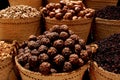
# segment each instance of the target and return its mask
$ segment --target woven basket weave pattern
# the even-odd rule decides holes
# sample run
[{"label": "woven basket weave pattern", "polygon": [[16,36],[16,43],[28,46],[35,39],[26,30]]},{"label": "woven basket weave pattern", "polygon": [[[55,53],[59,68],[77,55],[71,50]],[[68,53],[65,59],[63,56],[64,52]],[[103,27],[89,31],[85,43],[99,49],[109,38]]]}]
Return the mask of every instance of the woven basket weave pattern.
[{"label": "woven basket weave pattern", "polygon": [[116,74],[111,72],[109,72],[100,67],[99,68],[96,62],[91,62],[90,69],[90,76],[91,80],[120,80],[120,74]]},{"label": "woven basket weave pattern", "polygon": [[39,9],[39,6],[40,8],[42,4],[42,0],[9,0],[10,6],[19,5],[28,5],[33,7]]},{"label": "woven basket weave pattern", "polygon": [[8,57],[8,58],[3,59],[5,60],[0,60],[0,80],[17,80],[14,72],[13,67],[12,57]]},{"label": "woven basket weave pattern", "polygon": [[0,40],[18,40],[20,42],[28,39],[29,36],[33,34],[34,35],[39,35],[40,33],[40,18],[32,18],[28,19],[0,19]]},{"label": "woven basket weave pattern", "polygon": [[120,25],[119,27],[120,23],[120,20],[110,20],[106,19],[96,18],[95,21],[95,26],[96,24],[95,31],[95,40],[100,40],[110,36],[111,35],[115,33],[120,33]]},{"label": "woven basket weave pattern", "polygon": [[[117,1],[119,0],[85,0],[85,5],[90,8],[97,9],[95,10],[101,9],[106,6],[108,5],[112,5],[116,6],[117,5]],[[94,5],[93,6],[93,4],[94,4]]]}]

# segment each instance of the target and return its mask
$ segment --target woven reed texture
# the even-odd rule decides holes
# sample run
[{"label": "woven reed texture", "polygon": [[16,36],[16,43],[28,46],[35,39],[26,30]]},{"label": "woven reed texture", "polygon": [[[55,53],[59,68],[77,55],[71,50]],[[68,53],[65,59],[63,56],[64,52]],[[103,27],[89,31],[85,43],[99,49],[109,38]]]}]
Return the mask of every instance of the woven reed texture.
[{"label": "woven reed texture", "polygon": [[67,73],[56,73],[49,75],[46,76],[41,74],[42,73],[36,72],[34,72],[27,70],[20,65],[17,60],[17,57],[15,57],[15,61],[21,75],[22,79],[23,80],[82,80],[82,78],[84,74],[84,73],[87,69],[88,68],[88,64],[87,64],[80,68],[74,71]]},{"label": "woven reed texture", "polygon": [[117,5],[117,1],[119,0],[85,0],[84,3],[86,6],[86,7],[95,9],[96,10],[102,9],[103,8],[108,5],[112,5],[116,6]]},{"label": "woven reed texture", "polygon": [[25,41],[23,40],[27,40],[30,35],[36,35],[36,36],[40,34],[41,30],[40,32],[40,17],[35,17],[37,18],[33,18],[19,19],[0,19],[0,40],[9,40],[7,41],[18,40],[20,42]]},{"label": "woven reed texture", "polygon": [[96,35],[94,37],[96,41],[103,39],[110,36],[111,35],[116,33],[120,33],[120,20],[111,20],[99,18],[96,18],[95,21],[95,26],[94,33],[95,31],[94,35]]},{"label": "woven reed texture", "polygon": [[90,79],[93,80],[120,80],[120,74],[116,74],[111,72],[109,72],[105,70],[101,67],[98,67],[97,63],[95,62],[91,62],[90,67]]},{"label": "woven reed texture", "polygon": [[40,9],[38,8],[42,6],[42,0],[8,0],[10,5],[10,6],[19,5],[28,5],[33,7],[37,9]]},{"label": "woven reed texture", "polygon": [[17,80],[17,79],[14,72],[13,67],[12,57],[8,57],[3,60],[0,60],[0,80]]},{"label": "woven reed texture", "polygon": [[93,19],[92,18],[90,19],[86,19],[82,18],[77,20],[59,20],[47,18],[45,18],[46,22],[46,30],[48,30],[54,25],[63,25],[64,24],[68,26],[70,30],[74,31],[76,35],[77,34],[82,40],[83,38],[86,42],[90,31],[91,25]]},{"label": "woven reed texture", "polygon": [[59,0],[48,0],[49,3],[59,3],[61,1]]}]

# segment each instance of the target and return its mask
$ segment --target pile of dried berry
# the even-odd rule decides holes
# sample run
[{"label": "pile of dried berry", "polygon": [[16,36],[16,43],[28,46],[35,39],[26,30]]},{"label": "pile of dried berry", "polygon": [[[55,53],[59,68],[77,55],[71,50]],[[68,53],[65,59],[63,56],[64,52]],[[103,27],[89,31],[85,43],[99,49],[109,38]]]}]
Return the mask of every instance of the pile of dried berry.
[{"label": "pile of dried berry", "polygon": [[59,20],[63,19],[68,20],[72,20],[84,18],[89,18],[93,17],[95,11],[93,9],[89,8],[85,8],[84,3],[83,5],[82,1],[76,1],[78,2],[71,1],[67,3],[63,2],[65,1],[60,1],[60,3],[50,3],[45,6],[47,7],[43,7],[41,11],[44,15],[46,17],[55,18]]},{"label": "pile of dried berry", "polygon": [[85,44],[84,40],[83,40],[73,32],[67,28],[69,27],[65,25],[58,26],[60,25],[55,25],[48,31],[46,31],[42,34],[44,35],[40,35],[37,37],[33,35],[30,36],[28,40],[29,41],[26,41],[21,44],[20,43],[20,48],[18,50],[19,55],[17,56],[18,58],[18,62],[25,68],[32,71],[39,72],[43,74],[57,73],[66,72],[68,72],[77,69],[85,64],[86,64],[89,59],[89,57],[92,53],[91,47],[87,46],[86,48]]},{"label": "pile of dried berry", "polygon": [[112,72],[120,74],[120,34],[115,34],[111,36],[110,37],[97,42],[95,43],[98,44],[98,48],[97,53],[93,55],[93,60],[97,62],[99,66],[100,66],[104,69],[109,71]]},{"label": "pile of dried berry", "polygon": [[96,13],[96,17],[102,18],[105,19],[116,20],[120,20],[120,7],[118,6],[106,6],[106,7],[102,9],[97,11]]},{"label": "pile of dried berry", "polygon": [[40,16],[40,12],[36,10],[38,9],[34,8],[30,7],[32,6],[22,5],[15,5],[17,6],[12,6],[7,8],[0,11],[0,18],[8,19],[12,19],[10,18],[15,19],[28,18],[39,17]]},{"label": "pile of dried berry", "polygon": [[0,41],[0,59],[2,60],[6,58],[12,56],[10,55],[11,49],[11,44],[9,44],[3,41]]}]

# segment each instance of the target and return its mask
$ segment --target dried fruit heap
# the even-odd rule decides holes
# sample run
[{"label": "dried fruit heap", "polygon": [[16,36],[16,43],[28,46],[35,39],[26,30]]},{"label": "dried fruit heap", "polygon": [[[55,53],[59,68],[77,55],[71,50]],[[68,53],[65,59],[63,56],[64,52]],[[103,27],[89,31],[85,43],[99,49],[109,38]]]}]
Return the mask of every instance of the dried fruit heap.
[{"label": "dried fruit heap", "polygon": [[42,34],[44,35],[40,35],[37,37],[33,35],[30,36],[28,40],[28,41],[23,42],[20,46],[19,50],[18,51],[19,55],[16,57],[18,57],[18,61],[23,67],[32,71],[39,72],[46,75],[46,74],[55,73],[68,72],[77,69],[85,64],[86,64],[89,59],[90,54],[91,56],[91,52],[92,52],[90,47],[88,48],[86,48],[84,40],[80,39],[80,37],[75,34],[70,29],[69,31],[68,26],[64,25],[58,26],[60,25],[55,25],[48,31],[46,31]]},{"label": "dried fruit heap", "polygon": [[109,71],[112,72],[120,74],[120,34],[115,34],[111,36],[110,37],[97,42],[95,43],[98,44],[98,48],[97,53],[93,55],[93,60],[97,62],[99,66],[100,66],[104,69]]},{"label": "dried fruit heap", "polygon": [[118,6],[106,6],[106,7],[102,9],[97,11],[96,13],[96,17],[102,18],[105,19],[116,20],[120,20],[120,7]]},{"label": "dried fruit heap", "polygon": [[11,48],[10,50],[11,46],[11,45],[7,43],[3,42],[5,41],[0,41],[0,59],[2,60],[8,57],[10,57],[10,56]]},{"label": "dried fruit heap", "polygon": [[43,7],[42,10],[41,10],[45,17],[55,18],[59,20],[63,19],[68,20],[72,20],[84,18],[89,18],[93,17],[95,11],[94,10],[89,8],[85,8],[84,3],[83,5],[82,1],[76,1],[78,2],[71,1],[67,3],[66,3],[62,1],[59,2],[61,3],[50,3],[45,6],[47,7]]}]

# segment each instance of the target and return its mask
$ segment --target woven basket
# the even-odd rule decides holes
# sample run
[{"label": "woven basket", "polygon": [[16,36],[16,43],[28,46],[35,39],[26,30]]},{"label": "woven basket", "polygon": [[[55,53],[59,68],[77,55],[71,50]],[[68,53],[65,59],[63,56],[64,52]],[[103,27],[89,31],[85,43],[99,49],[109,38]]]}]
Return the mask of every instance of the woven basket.
[{"label": "woven basket", "polygon": [[80,68],[74,71],[67,73],[56,73],[49,75],[46,76],[41,74],[42,73],[37,72],[33,72],[28,70],[24,68],[18,63],[17,58],[18,57],[15,57],[15,61],[21,75],[22,79],[23,80],[82,80],[82,78],[84,74],[84,73],[87,69],[88,68],[88,64],[87,64]]},{"label": "woven basket", "polygon": [[97,63],[95,62],[91,62],[90,69],[89,68],[90,72],[90,79],[93,80],[120,80],[120,74],[116,74],[111,72],[109,72],[105,70],[101,67],[98,67]]},{"label": "woven basket", "polygon": [[64,24],[70,27],[68,28],[75,32],[75,35],[76,33],[79,37],[80,35],[80,38],[84,39],[86,42],[90,31],[91,25],[93,19],[92,18],[90,19],[84,19],[84,18],[76,20],[61,20],[51,19],[46,17],[45,19],[46,21],[46,30],[48,30],[54,25],[63,25]]},{"label": "woven basket", "polygon": [[17,41],[21,42],[28,39],[29,36],[33,34],[34,35],[39,35],[40,33],[40,17],[35,17],[37,18],[33,18],[19,19],[0,19],[0,40],[5,40],[9,41],[12,40],[10,41],[15,40],[19,40]]},{"label": "woven basket", "polygon": [[94,32],[95,36],[94,35],[95,39],[96,40],[100,40],[104,38],[108,37],[113,34],[116,33],[120,33],[120,20],[111,20],[99,18],[96,18],[95,21],[96,26],[94,30],[95,34]]},{"label": "woven basket", "polygon": [[37,9],[39,9],[39,6],[40,8],[42,4],[42,0],[8,0],[10,5],[10,6],[19,5],[28,5],[33,7]]},{"label": "woven basket", "polygon": [[49,3],[59,3],[61,1],[59,0],[48,0]]},{"label": "woven basket", "polygon": [[112,5],[116,6],[118,1],[119,0],[85,0],[84,3],[86,6],[87,7],[92,8],[96,10],[102,9],[103,8],[108,5]]}]

